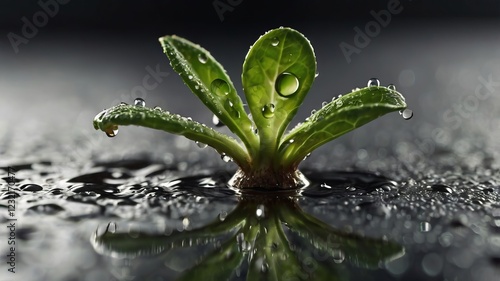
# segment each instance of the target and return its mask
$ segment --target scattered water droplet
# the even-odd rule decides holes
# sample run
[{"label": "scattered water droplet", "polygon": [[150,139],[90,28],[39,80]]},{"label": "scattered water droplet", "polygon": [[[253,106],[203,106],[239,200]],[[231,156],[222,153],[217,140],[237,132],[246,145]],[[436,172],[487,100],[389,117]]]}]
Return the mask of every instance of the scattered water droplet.
[{"label": "scattered water droplet", "polygon": [[331,189],[331,186],[325,183],[321,183],[323,184],[320,185],[322,188]]},{"label": "scattered water droplet", "polygon": [[319,76],[319,72],[316,72],[315,74],[315,78]]},{"label": "scattered water droplet", "polygon": [[328,103],[329,102],[323,101],[322,104],[322,108],[325,107]]},{"label": "scattered water droplet", "polygon": [[278,93],[279,94],[284,97],[288,97],[296,93],[299,87],[299,82],[298,78],[294,75],[290,73],[286,72],[280,74],[277,79],[276,81],[275,88]]},{"label": "scattered water droplet", "polygon": [[182,224],[184,229],[187,229],[190,223],[189,217],[188,219],[187,217],[182,220]]},{"label": "scattered water droplet", "polygon": [[431,224],[428,222],[421,222],[420,225],[420,231],[423,232],[429,232],[431,229]]},{"label": "scattered water droplet", "polygon": [[219,95],[228,95],[230,90],[229,85],[227,82],[221,79],[216,79],[214,80],[213,80],[210,86],[211,92],[216,94]]},{"label": "scattered water droplet", "polygon": [[312,153],[308,153],[304,158],[303,160],[306,160],[311,154]]},{"label": "scattered water droplet", "polygon": [[389,84],[387,87],[389,90],[396,91],[396,86],[393,84]]},{"label": "scattered water droplet", "polygon": [[294,139],[290,139],[288,142],[289,144],[290,142],[290,144],[294,142]]},{"label": "scattered water droplet", "polygon": [[201,53],[199,54],[198,55],[198,59],[200,63],[205,64],[207,62],[207,58],[205,54]]},{"label": "scattered water droplet", "polygon": [[162,111],[162,108],[159,106],[155,106],[153,109],[157,111]]},{"label": "scattered water droplet", "polygon": [[279,42],[279,38],[275,37],[273,39],[272,37],[271,44],[273,46],[278,46],[280,41]]},{"label": "scattered water droplet", "polygon": [[266,105],[262,108],[262,113],[264,117],[268,119],[274,117],[275,105],[271,103]]},{"label": "scattered water droplet", "polygon": [[217,127],[223,127],[224,125],[216,115],[214,114],[212,118],[212,123]]},{"label": "scattered water droplet", "polygon": [[367,87],[380,86],[380,81],[376,78],[372,78],[368,80]]},{"label": "scattered water droplet", "polygon": [[206,148],[208,145],[204,143],[197,141],[195,142],[198,147],[201,148]]},{"label": "scattered water droplet", "polygon": [[113,125],[111,126],[105,130],[106,135],[109,137],[115,137],[117,135],[118,131],[118,127],[117,125]]},{"label": "scattered water droplet", "polygon": [[334,262],[338,264],[342,263],[344,261],[345,257],[344,252],[340,249],[334,249],[332,252],[332,257]]},{"label": "scattered water droplet", "polygon": [[120,102],[119,106],[123,106],[128,105],[126,102]]},{"label": "scattered water droplet", "polygon": [[265,217],[265,206],[261,204],[262,205],[258,205],[256,210],[256,214],[257,218],[260,218],[258,219]]},{"label": "scattered water droplet", "polygon": [[412,110],[407,108],[408,109],[405,109],[399,112],[405,120],[408,120],[412,118],[413,116],[413,112]]},{"label": "scattered water droplet", "polygon": [[144,99],[140,98],[136,98],[134,101],[134,105],[140,107],[144,107],[146,104]]},{"label": "scattered water droplet", "polygon": [[317,111],[314,109],[311,111],[311,115],[314,115]]},{"label": "scattered water droplet", "polygon": [[219,213],[219,219],[220,221],[224,221],[226,218],[228,214],[226,213],[228,212],[222,211],[223,212]]},{"label": "scattered water droplet", "polygon": [[225,162],[227,163],[232,161],[232,158],[224,153],[221,154],[221,159]]}]

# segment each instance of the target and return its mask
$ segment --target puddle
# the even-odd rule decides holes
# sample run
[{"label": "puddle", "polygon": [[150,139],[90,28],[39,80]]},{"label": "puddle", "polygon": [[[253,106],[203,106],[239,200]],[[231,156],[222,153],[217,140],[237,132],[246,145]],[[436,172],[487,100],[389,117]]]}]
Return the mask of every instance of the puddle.
[{"label": "puddle", "polygon": [[[127,160],[115,162],[102,162],[72,171],[70,167],[63,173],[48,161],[16,164],[16,184],[7,191],[7,168],[0,169],[1,186],[0,221],[8,223],[7,200],[12,199],[16,201],[16,267],[22,280],[196,280],[200,278],[218,280],[389,280],[485,280],[500,273],[500,208],[498,175],[466,175],[450,172],[437,176],[428,174],[418,177],[405,177],[393,179],[383,175],[359,171],[302,171],[311,182],[308,187],[292,192],[235,191],[224,184],[231,178],[231,172],[200,170],[191,175],[159,162],[140,160]],[[7,242],[0,245],[1,253],[8,253]],[[6,229],[1,229],[0,234],[6,238]],[[2,263],[6,263],[6,254],[2,254]]]}]

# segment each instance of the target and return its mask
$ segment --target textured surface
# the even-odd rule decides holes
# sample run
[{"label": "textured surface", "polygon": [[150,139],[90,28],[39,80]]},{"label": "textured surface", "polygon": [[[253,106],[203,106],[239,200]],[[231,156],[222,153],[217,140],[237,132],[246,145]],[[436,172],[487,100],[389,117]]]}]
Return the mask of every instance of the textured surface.
[{"label": "textured surface", "polygon": [[[7,193],[7,169],[1,169],[1,278],[6,277],[5,257],[8,252],[5,199],[16,196],[18,274],[14,276],[20,280],[125,280],[131,276],[163,275],[163,280],[168,280],[193,264],[174,260],[179,254],[194,263],[202,249],[190,246],[187,252],[168,252],[165,260],[148,254],[135,258],[119,258],[99,250],[92,241],[96,231],[101,235],[112,221],[118,232],[128,232],[130,228],[147,231],[195,229],[231,212],[238,203],[233,191],[215,187],[229,176],[224,170],[234,171],[235,167],[222,161],[215,151],[198,148],[194,143],[151,130],[126,127],[113,140],[92,128],[92,119],[99,111],[122,101],[132,103],[135,97],[143,97],[149,107],[156,106],[210,124],[211,115],[189,92],[169,67],[156,38],[133,37],[138,41],[118,36],[112,40],[90,34],[69,35],[51,39],[41,34],[19,53],[4,56],[0,68],[0,90],[3,101],[0,105],[0,166],[16,168],[16,185]],[[376,269],[359,269],[356,264],[333,255],[313,254],[314,259],[302,259],[305,274],[323,263],[335,267],[346,280],[493,280],[500,272],[499,123],[500,40],[495,23],[472,22],[462,26],[451,22],[426,26],[401,23],[385,30],[347,64],[337,44],[354,36],[352,28],[326,27],[320,31],[315,27],[296,27],[312,41],[317,55],[319,75],[296,120],[304,119],[323,102],[357,87],[363,87],[370,77],[378,77],[384,85],[394,83],[416,115],[407,122],[396,113],[390,114],[321,148],[303,163],[302,170],[322,171],[305,173],[316,184],[297,200],[303,211],[342,231],[395,242],[405,248],[405,255],[391,262],[381,262]],[[258,30],[251,36],[242,31],[234,35],[234,42],[222,33],[220,40],[214,40],[211,34],[186,36],[211,50],[234,78],[240,73],[242,61],[248,47],[263,30]],[[158,71],[168,74],[155,75],[157,87],[144,93],[138,90],[145,76]],[[286,232],[292,242],[302,249],[313,249],[306,238]],[[376,173],[390,179],[381,185],[373,184]],[[10,46],[1,45],[3,55],[12,53]],[[205,175],[200,178],[176,180],[194,175]],[[482,97],[478,98],[474,91],[481,86]],[[220,41],[234,43],[222,47]],[[245,266],[235,276],[243,276]]]}]

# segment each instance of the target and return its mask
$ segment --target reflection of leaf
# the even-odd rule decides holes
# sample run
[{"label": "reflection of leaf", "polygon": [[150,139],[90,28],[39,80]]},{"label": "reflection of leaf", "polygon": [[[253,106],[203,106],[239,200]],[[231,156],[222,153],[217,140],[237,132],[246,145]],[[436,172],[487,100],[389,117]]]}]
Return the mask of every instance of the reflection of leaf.
[{"label": "reflection of leaf", "polygon": [[[170,235],[140,233],[132,237],[127,233],[106,233],[95,238],[94,247],[100,252],[107,255],[132,257],[144,254],[158,254],[174,248],[195,246],[208,239],[214,241],[231,235],[220,247],[207,254],[199,263],[182,273],[178,280],[196,280],[201,277],[205,280],[231,280],[234,270],[242,266],[244,259],[248,258],[247,280],[315,280],[345,280],[341,265],[332,262],[340,252],[353,265],[368,268],[376,267],[379,263],[402,253],[403,249],[400,245],[378,239],[362,237],[342,232],[303,212],[292,198],[276,199],[262,198],[258,196],[241,200],[237,207],[222,222],[218,219],[203,227],[190,231],[174,232]],[[292,249],[283,228],[285,224],[292,232],[303,238],[299,245],[311,245],[305,249]],[[317,260],[311,248],[328,253],[324,260]],[[259,209],[259,216],[255,211]]]},{"label": "reflection of leaf", "polygon": [[238,250],[238,246],[235,235],[230,240],[226,241],[222,246],[220,250],[216,250],[207,256],[198,264],[189,270],[184,272],[178,280],[182,281],[199,280],[202,276],[202,280],[212,281],[229,280],[233,274],[235,269],[239,267],[243,261],[245,256]]}]

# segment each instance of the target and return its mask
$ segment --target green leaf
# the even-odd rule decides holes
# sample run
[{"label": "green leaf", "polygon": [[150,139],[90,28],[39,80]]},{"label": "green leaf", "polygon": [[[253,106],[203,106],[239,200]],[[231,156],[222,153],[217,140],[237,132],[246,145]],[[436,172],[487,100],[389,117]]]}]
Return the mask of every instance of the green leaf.
[{"label": "green leaf", "polygon": [[223,67],[216,61],[210,53],[200,46],[180,37],[173,35],[159,38],[165,53],[168,57],[174,70],[180,75],[184,82],[199,99],[234,133],[241,139],[250,153],[257,148],[258,142],[257,137],[252,130],[252,122],[248,117],[243,107],[243,104],[235,89],[233,84]]},{"label": "green leaf", "polygon": [[189,118],[184,117],[161,110],[138,106],[126,105],[119,105],[103,111],[95,117],[93,123],[96,130],[100,129],[109,135],[113,135],[113,129],[118,129],[118,126],[130,125],[134,125],[156,129],[184,136],[189,139],[206,144],[214,148],[220,153],[224,153],[233,159],[239,166],[248,167],[250,161],[248,155],[235,139],[214,130]]},{"label": "green leaf", "polygon": [[310,43],[301,33],[289,28],[280,28],[269,31],[258,39],[247,54],[243,67],[242,80],[246,98],[254,121],[259,131],[260,141],[260,156],[262,161],[273,161],[280,138],[298,109],[310,88],[315,77],[316,69],[316,62],[314,52]]},{"label": "green leaf", "polygon": [[403,96],[399,93],[385,87],[371,86],[354,91],[331,102],[313,114],[304,122],[295,127],[290,133],[285,136],[280,146],[280,158],[284,167],[295,167],[312,151],[323,144],[328,142],[385,114],[391,112],[404,109],[407,107]]}]

